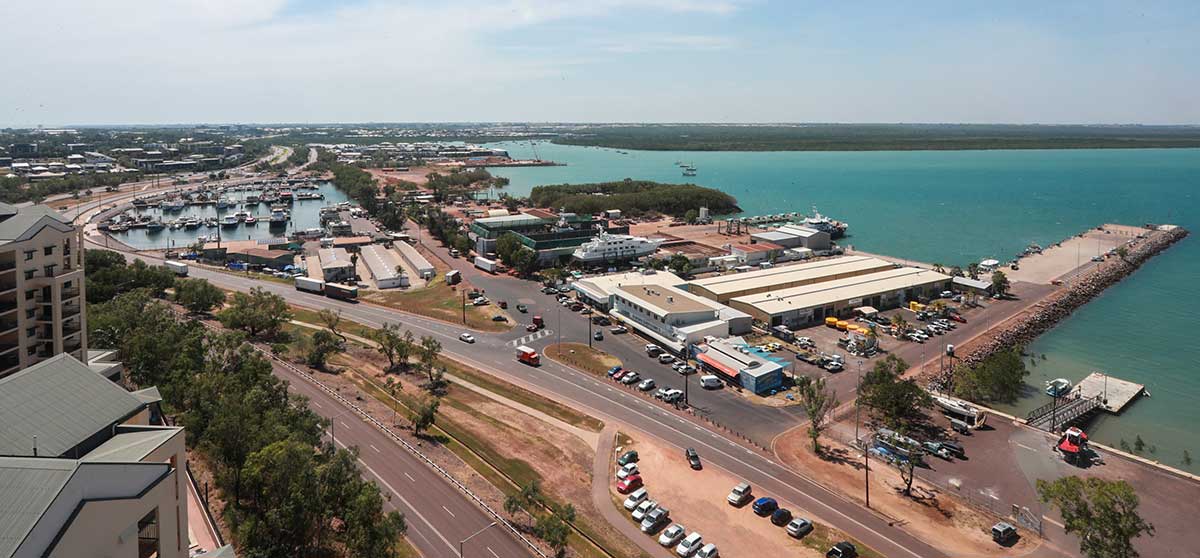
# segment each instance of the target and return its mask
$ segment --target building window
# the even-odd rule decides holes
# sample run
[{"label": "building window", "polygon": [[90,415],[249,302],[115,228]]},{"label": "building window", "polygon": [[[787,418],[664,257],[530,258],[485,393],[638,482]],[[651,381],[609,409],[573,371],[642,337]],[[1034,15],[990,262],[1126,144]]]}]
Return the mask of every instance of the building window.
[{"label": "building window", "polygon": [[26,315],[27,319],[32,319],[34,318],[36,313],[36,309],[34,308],[30,308],[26,310]]},{"label": "building window", "polygon": [[43,252],[45,256],[50,256],[54,254],[54,250],[55,246],[51,245],[47,246],[45,246]]},{"label": "building window", "polygon": [[27,337],[31,338],[35,338],[37,335],[37,330],[36,326],[32,326],[32,327],[27,328],[25,332]]},{"label": "building window", "polygon": [[23,297],[27,300],[30,300],[35,298],[36,294],[36,290],[32,289],[25,291],[25,296]]},{"label": "building window", "polygon": [[36,351],[36,345],[29,345],[26,350],[26,354],[29,356],[35,355]]},{"label": "building window", "polygon": [[23,258],[27,261],[32,260],[34,256],[35,252],[35,250],[27,250],[25,251],[24,252],[25,258]]},{"label": "building window", "polygon": [[56,264],[45,265],[44,267],[45,277],[53,277],[55,274]]},{"label": "building window", "polygon": [[30,269],[29,270],[25,270],[24,275],[26,280],[30,280],[33,279],[36,272],[36,270]]}]

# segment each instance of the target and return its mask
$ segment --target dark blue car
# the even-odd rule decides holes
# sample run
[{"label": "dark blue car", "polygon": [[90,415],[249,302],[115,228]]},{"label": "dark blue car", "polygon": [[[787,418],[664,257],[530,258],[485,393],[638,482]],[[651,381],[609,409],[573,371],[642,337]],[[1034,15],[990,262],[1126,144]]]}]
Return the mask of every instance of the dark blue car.
[{"label": "dark blue car", "polygon": [[760,516],[767,516],[772,514],[778,508],[778,504],[775,499],[768,497],[760,497],[753,504],[753,508],[754,513]]}]

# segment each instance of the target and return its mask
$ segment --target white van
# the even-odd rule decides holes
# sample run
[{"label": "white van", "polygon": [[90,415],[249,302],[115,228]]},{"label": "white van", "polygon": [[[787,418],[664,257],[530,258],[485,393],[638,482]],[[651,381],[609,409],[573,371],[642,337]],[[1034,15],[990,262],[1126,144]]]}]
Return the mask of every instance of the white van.
[{"label": "white van", "polygon": [[712,543],[708,543],[697,553],[696,558],[717,558],[719,555],[718,550],[716,545]]},{"label": "white van", "polygon": [[703,544],[702,535],[697,532],[692,532],[676,546],[675,551],[678,556],[682,558],[686,558],[697,552]]},{"label": "white van", "polygon": [[628,511],[634,510],[639,505],[648,498],[648,493],[645,487],[642,487],[629,494],[623,504],[624,508]]},{"label": "white van", "polygon": [[722,387],[722,382],[720,378],[714,375],[705,375],[700,377],[700,386],[706,389],[716,389]]}]

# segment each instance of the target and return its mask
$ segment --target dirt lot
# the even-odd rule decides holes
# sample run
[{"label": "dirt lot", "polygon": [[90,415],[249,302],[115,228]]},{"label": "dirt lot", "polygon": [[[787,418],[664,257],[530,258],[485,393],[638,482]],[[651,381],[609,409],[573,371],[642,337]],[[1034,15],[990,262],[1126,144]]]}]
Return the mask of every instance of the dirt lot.
[{"label": "dirt lot", "polygon": [[1109,250],[1132,240],[1136,240],[1136,236],[1147,232],[1144,228],[1121,225],[1107,224],[1097,229],[1091,229],[1077,236],[1072,237],[1058,244],[1046,248],[1042,253],[1020,259],[1018,270],[1004,269],[1010,280],[1046,284],[1069,273],[1078,267],[1088,264],[1093,256],[1102,255]]},{"label": "dirt lot", "polygon": [[[651,497],[670,510],[672,521],[686,526],[688,532],[699,531],[706,541],[716,544],[723,557],[778,556],[821,557],[831,541],[841,540],[838,535],[818,524],[818,529],[801,541],[789,537],[782,527],[775,527],[768,519],[755,516],[749,505],[738,508],[729,505],[725,499],[731,489],[742,481],[715,467],[693,472],[677,450],[660,445],[647,436],[638,436],[638,440],[621,450],[636,449],[639,453],[639,468]],[[799,517],[815,518],[805,511],[785,502],[779,502]],[[611,495],[623,502],[624,497],[616,493],[614,488]]]},{"label": "dirt lot", "polygon": [[657,220],[632,223],[630,227],[631,234],[639,236],[652,236],[656,233],[661,233],[716,248],[726,244],[750,243],[750,232],[757,232],[762,229],[754,229],[739,235],[718,234],[717,229],[717,224],[697,225],[668,226],[673,221],[669,218]]},{"label": "dirt lot", "polygon": [[427,166],[419,166],[417,167],[411,167],[406,171],[386,171],[375,168],[366,170],[378,179],[384,184],[396,184],[402,181],[407,181],[422,186],[428,182],[426,176],[431,173],[436,172],[446,172],[445,169]]},{"label": "dirt lot", "polygon": [[[902,496],[903,483],[897,470],[891,466],[873,460],[870,467],[871,493],[871,508],[902,523],[918,538],[938,541],[939,547],[951,556],[968,557],[1016,556],[1030,553],[1039,546],[1041,541],[1023,531],[1022,538],[1011,548],[1001,547],[990,540],[990,528],[998,519],[971,508],[919,481],[913,484],[913,499]],[[805,428],[795,428],[776,439],[774,447],[776,455],[787,465],[859,502],[863,501],[863,465],[860,452],[828,437],[822,439],[824,458],[815,456]],[[846,419],[830,427],[836,437],[853,438],[854,420],[851,413]]]}]

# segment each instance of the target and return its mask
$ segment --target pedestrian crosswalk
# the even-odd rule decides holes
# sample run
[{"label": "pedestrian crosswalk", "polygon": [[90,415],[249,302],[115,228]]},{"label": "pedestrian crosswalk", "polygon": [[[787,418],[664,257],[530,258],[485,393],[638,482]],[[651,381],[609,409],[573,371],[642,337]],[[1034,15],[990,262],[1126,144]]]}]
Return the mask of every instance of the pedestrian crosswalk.
[{"label": "pedestrian crosswalk", "polygon": [[507,346],[515,347],[521,345],[525,345],[533,342],[553,334],[553,331],[549,329],[542,329],[537,331],[513,340],[506,342]]}]

